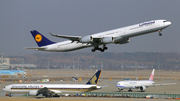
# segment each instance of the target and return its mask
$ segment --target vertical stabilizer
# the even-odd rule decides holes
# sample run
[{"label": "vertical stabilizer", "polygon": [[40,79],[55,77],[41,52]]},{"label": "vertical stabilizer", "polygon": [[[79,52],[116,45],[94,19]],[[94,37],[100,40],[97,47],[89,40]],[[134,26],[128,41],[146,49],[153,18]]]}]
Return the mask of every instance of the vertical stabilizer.
[{"label": "vertical stabilizer", "polygon": [[98,84],[98,80],[99,80],[101,74],[101,70],[98,70],[92,77],[86,84],[90,84],[97,85]]},{"label": "vertical stabilizer", "polygon": [[149,79],[149,81],[153,81],[154,75],[154,73],[155,69],[153,69]]},{"label": "vertical stabilizer", "polygon": [[32,31],[31,32],[31,33],[36,42],[39,47],[49,45],[54,43],[56,42],[53,42],[48,39],[40,33],[38,31],[34,30]]}]

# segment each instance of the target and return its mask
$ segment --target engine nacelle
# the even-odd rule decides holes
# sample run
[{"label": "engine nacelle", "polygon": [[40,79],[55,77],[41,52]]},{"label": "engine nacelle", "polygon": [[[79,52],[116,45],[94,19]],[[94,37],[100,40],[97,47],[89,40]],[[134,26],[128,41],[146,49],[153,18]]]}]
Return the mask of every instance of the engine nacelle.
[{"label": "engine nacelle", "polygon": [[128,38],[126,38],[116,43],[117,44],[125,44],[130,42],[130,39]]},{"label": "engine nacelle", "polygon": [[101,41],[101,42],[106,44],[114,42],[113,41],[113,37],[104,37]]},{"label": "engine nacelle", "polygon": [[36,96],[38,92],[38,90],[31,90],[30,92],[29,90],[29,95],[32,96]]},{"label": "engine nacelle", "polygon": [[140,89],[142,91],[143,91],[147,88],[145,86],[141,86]]},{"label": "engine nacelle", "polygon": [[86,36],[80,39],[82,40],[79,40],[83,43],[88,43],[93,42],[93,40],[92,36],[88,35]]},{"label": "engine nacelle", "polygon": [[121,37],[115,37],[113,40],[114,43],[118,43],[120,41],[124,39]]}]

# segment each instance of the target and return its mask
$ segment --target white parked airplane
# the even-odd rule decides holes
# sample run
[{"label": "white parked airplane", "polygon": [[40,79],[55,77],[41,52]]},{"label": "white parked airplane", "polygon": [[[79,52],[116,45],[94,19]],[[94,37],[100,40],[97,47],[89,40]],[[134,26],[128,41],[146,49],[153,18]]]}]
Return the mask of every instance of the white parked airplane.
[{"label": "white parked airplane", "polygon": [[[94,52],[97,50],[101,50],[99,51],[103,52],[108,49],[106,46],[108,44],[114,43],[115,44],[124,44],[129,43],[131,37],[133,37],[150,33],[154,32],[159,31],[159,36],[163,35],[161,33],[162,29],[163,29],[171,25],[171,22],[166,20],[151,20],[153,21],[149,21],[133,25],[125,27],[112,30],[98,33],[85,36],[75,36],[61,35],[57,35],[50,33],[53,36],[68,39],[67,41],[59,42],[53,42],[48,39],[41,34],[37,31],[35,30],[31,31],[31,33],[39,47],[29,47],[25,49],[34,49],[42,51],[62,52],[71,51],[89,47],[95,47],[90,51]],[[101,48],[98,47],[102,45],[104,46]]]},{"label": "white parked airplane", "polygon": [[3,88],[3,91],[7,92],[11,98],[12,94],[16,93],[29,94],[31,96],[38,96],[40,94],[44,95],[42,96],[50,97],[55,96],[53,95],[57,96],[61,93],[69,93],[67,92],[71,93],[84,92],[89,92],[94,90],[98,90],[102,88],[101,86],[97,86],[98,82],[99,79],[101,74],[101,70],[98,70],[86,84],[16,84],[8,85]]},{"label": "white parked airplane", "polygon": [[158,84],[154,84],[153,77],[154,77],[154,73],[155,69],[153,69],[151,74],[149,80],[134,81],[121,81],[117,82],[116,86],[118,89],[120,91],[124,89],[129,89],[128,92],[129,92],[133,91],[130,89],[140,89],[140,91],[145,91],[146,88],[150,86],[160,85],[164,85],[175,84],[177,83],[170,83]]}]

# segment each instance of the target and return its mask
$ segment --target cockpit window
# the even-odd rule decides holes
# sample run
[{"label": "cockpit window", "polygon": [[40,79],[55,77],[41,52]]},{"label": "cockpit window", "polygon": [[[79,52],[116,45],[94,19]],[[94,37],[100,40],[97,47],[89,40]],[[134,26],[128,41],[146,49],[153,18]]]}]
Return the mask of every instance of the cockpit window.
[{"label": "cockpit window", "polygon": [[170,22],[166,20],[164,22],[163,20],[163,24],[165,22]]}]

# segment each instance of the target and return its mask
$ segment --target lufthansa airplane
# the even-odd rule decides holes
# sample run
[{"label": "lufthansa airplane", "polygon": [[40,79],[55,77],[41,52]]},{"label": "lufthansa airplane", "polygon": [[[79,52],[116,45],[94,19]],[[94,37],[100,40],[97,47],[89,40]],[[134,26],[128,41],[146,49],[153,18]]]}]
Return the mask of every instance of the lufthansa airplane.
[{"label": "lufthansa airplane", "polygon": [[156,82],[153,81],[154,75],[154,73],[155,69],[153,69],[151,74],[149,80],[145,80],[135,81],[119,81],[116,85],[116,86],[118,89],[120,91],[124,89],[129,89],[128,92],[132,92],[131,88],[132,89],[141,89],[139,90],[143,92],[144,91],[145,91],[146,88],[150,86],[162,85],[160,86],[164,85],[177,84],[175,83],[169,83],[157,84],[153,84]]},{"label": "lufthansa airplane", "polygon": [[[159,31],[159,36],[162,36],[161,31],[165,28],[171,25],[171,22],[166,20],[151,20],[153,21],[149,21],[133,25],[125,27],[112,30],[98,33],[84,36],[74,36],[62,35],[58,35],[50,33],[53,36],[68,39],[67,41],[59,42],[55,42],[51,41],[37,31],[35,30],[31,31],[31,33],[39,47],[28,47],[25,49],[34,49],[42,51],[61,52],[72,51],[80,49],[89,47],[93,47],[94,48],[90,51],[94,52],[97,50],[103,52],[108,49],[107,44],[112,44],[110,43],[117,44],[125,44],[130,42],[130,38],[137,36],[146,34],[154,32]],[[98,46],[102,46],[101,48]]]},{"label": "lufthansa airplane", "polygon": [[39,96],[37,95],[42,94],[43,96],[50,97],[55,96],[59,96],[59,94],[64,93],[70,93],[85,92],[89,92],[94,90],[98,90],[102,88],[101,86],[97,86],[98,82],[99,79],[101,74],[101,70],[98,70],[86,84],[16,84],[8,85],[3,88],[3,92],[4,91],[8,93],[9,93],[9,97],[13,96],[11,95],[15,93],[24,94],[29,94],[31,96]]}]

